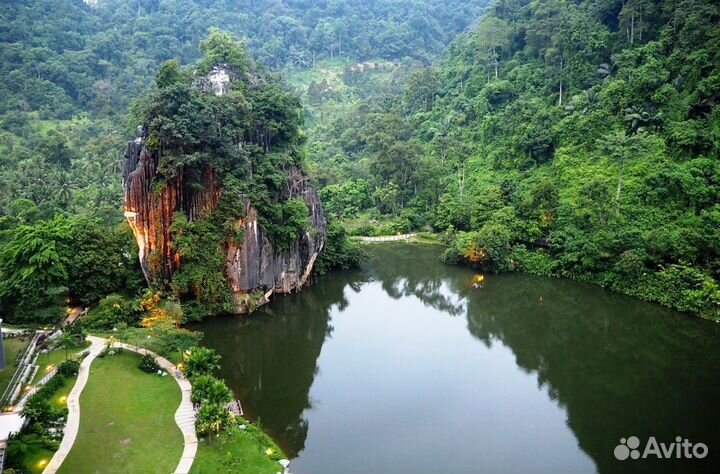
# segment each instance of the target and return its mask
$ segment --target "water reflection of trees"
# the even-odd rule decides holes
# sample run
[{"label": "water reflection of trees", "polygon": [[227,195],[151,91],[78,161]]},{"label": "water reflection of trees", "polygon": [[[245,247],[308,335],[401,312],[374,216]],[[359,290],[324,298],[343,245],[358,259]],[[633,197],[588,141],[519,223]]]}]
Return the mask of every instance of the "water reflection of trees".
[{"label": "water reflection of trees", "polygon": [[386,293],[394,299],[410,296],[414,296],[425,305],[453,316],[460,316],[466,312],[466,303],[463,295],[456,286],[457,280],[448,278],[448,270],[438,263],[439,253],[437,248],[403,244],[386,245],[372,249],[372,260],[369,267],[370,274],[379,282]]},{"label": "water reflection of trees", "polygon": [[620,438],[635,434],[644,440],[653,435],[660,441],[672,442],[677,435],[718,446],[717,423],[720,419],[714,406],[720,395],[716,368],[720,358],[715,342],[719,332],[714,325],[701,321],[688,319],[657,306],[644,303],[573,282],[516,275],[490,277],[482,293],[470,295],[468,307],[468,330],[487,345],[500,342],[514,351],[518,367],[536,373],[538,382],[567,411],[568,425],[573,431],[581,448],[594,460],[599,472],[677,472],[685,468],[686,472],[710,470],[711,463],[670,460],[625,464],[615,460],[612,453]]},{"label": "water reflection of trees", "polygon": [[451,315],[467,315],[469,333],[488,346],[500,343],[513,350],[519,368],[536,375],[538,383],[567,413],[567,423],[575,435],[581,448],[593,459],[600,473],[651,471],[655,472],[704,471],[708,465],[666,460],[659,463],[622,464],[611,456],[619,438],[634,435],[672,441],[677,434],[711,446],[720,446],[716,430],[718,415],[713,404],[720,398],[720,382],[715,369],[720,361],[716,343],[720,328],[701,321],[689,320],[660,308],[577,283],[519,275],[489,275],[482,290],[472,290],[469,270],[437,263],[437,250],[406,245],[372,248],[373,260],[366,271],[336,273],[320,278],[314,286],[296,295],[278,298],[255,317],[207,321],[202,327],[209,343],[223,355],[223,377],[291,458],[304,448],[309,426],[302,413],[312,405],[309,395],[323,341],[332,331],[330,310],[347,308],[346,291],[359,292],[371,277],[393,298],[413,296],[428,306]]},{"label": "water reflection of trees", "polygon": [[304,448],[308,427],[307,420],[303,418],[303,411],[311,407],[309,391],[317,371],[317,361],[324,339],[332,333],[329,315],[332,307],[343,309],[348,303],[345,294],[345,287],[357,292],[368,277],[361,272],[343,272],[320,278],[313,287],[295,295],[276,297],[272,304],[265,307],[251,317],[209,320],[201,326],[208,345],[214,346],[223,357],[221,376],[226,380],[253,418],[257,418],[288,455],[293,457]]}]

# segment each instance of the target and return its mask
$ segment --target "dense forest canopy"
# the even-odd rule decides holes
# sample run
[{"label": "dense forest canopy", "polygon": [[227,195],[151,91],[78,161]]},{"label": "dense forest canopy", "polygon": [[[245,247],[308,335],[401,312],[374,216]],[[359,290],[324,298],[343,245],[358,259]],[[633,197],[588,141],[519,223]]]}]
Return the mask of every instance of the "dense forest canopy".
[{"label": "dense forest canopy", "polygon": [[429,1],[383,1],[351,0],[342,1],[202,0],[100,0],[91,5],[78,0],[14,0],[4,3],[0,18],[0,74],[5,79],[0,86],[0,112],[37,111],[45,118],[69,118],[81,111],[109,114],[121,112],[138,93],[150,85],[154,69],[164,60],[177,59],[186,64],[198,59],[197,45],[211,27],[218,27],[246,40],[251,52],[262,63],[274,69],[289,66],[308,68],[318,59],[328,57],[347,57],[359,60],[377,57],[397,59],[407,56],[427,62],[478,16],[487,0],[433,2]]},{"label": "dense forest canopy", "polygon": [[311,135],[311,159],[320,160],[318,177],[327,184],[323,191],[328,209],[350,222],[359,221],[358,233],[377,231],[377,226],[361,225],[391,216],[378,232],[426,228],[447,233],[450,245],[445,260],[497,271],[518,269],[546,275],[562,275],[590,281],[694,313],[718,317],[720,300],[718,252],[720,248],[719,172],[720,130],[720,12],[715,1],[540,1],[498,0],[477,28],[456,38],[438,66],[411,69],[404,91],[381,100],[360,100],[340,118],[320,124]]},{"label": "dense forest canopy", "polygon": [[[720,299],[718,251],[720,245],[719,170],[720,111],[720,10],[712,0],[497,0],[485,11],[486,1],[141,1],[99,0],[95,6],[76,0],[55,0],[47,2],[10,1],[0,13],[0,228],[4,229],[3,252],[20,229],[58,232],[60,252],[68,219],[88,219],[100,228],[113,229],[122,221],[119,175],[123,145],[151,109],[135,107],[126,119],[133,99],[147,94],[194,116],[170,125],[156,122],[149,142],[169,144],[168,176],[182,160],[213,160],[219,165],[235,162],[237,150],[220,150],[212,156],[202,155],[210,142],[217,146],[224,137],[197,135],[195,116],[214,121],[224,106],[197,103],[183,65],[200,60],[199,43],[214,26],[240,37],[257,61],[249,68],[283,72],[284,82],[273,81],[263,92],[243,91],[233,111],[257,104],[289,111],[273,125],[287,153],[272,153],[268,170],[287,161],[304,160],[321,192],[326,210],[355,235],[423,230],[442,233],[447,243],[446,262],[468,264],[490,271],[519,270],[586,280],[696,314],[718,318]],[[229,114],[227,130],[243,134],[252,127],[245,115]],[[292,210],[268,206],[270,221],[294,215]],[[305,125],[297,112],[299,104],[286,93],[288,87],[303,98]],[[8,269],[22,261],[23,249],[2,259]],[[64,270],[53,275],[53,287],[66,288]],[[328,253],[343,260],[342,238]],[[293,229],[278,229],[277,240],[293,233]],[[117,238],[127,238],[129,232],[120,225]],[[346,232],[335,224],[331,231],[341,237]],[[156,106],[158,121],[167,118]],[[306,141],[305,153],[296,147]]]}]

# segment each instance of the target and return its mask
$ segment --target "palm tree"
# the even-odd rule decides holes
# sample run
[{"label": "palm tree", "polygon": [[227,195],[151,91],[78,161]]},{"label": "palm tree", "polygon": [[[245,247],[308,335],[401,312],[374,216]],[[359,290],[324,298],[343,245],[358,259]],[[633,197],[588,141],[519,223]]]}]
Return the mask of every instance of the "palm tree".
[{"label": "palm tree", "polygon": [[65,349],[65,360],[69,359],[68,358],[68,349],[75,346],[77,342],[78,336],[67,331],[63,332],[59,339],[59,345]]},{"label": "palm tree", "polygon": [[598,76],[603,79],[603,83],[609,81],[612,76],[617,69],[618,65],[617,60],[615,55],[611,55],[610,62],[602,63],[598,66],[597,71]]},{"label": "palm tree", "polygon": [[189,349],[183,354],[183,356],[185,363],[185,375],[190,378],[202,375],[208,375],[220,368],[219,363],[221,358],[213,349],[195,346]]},{"label": "palm tree", "polygon": [[57,188],[56,195],[60,202],[64,205],[66,209],[70,208],[72,202],[73,192],[75,186],[68,173],[60,171],[54,174]]},{"label": "palm tree", "polygon": [[15,464],[22,464],[27,455],[28,451],[34,451],[42,448],[44,443],[42,439],[38,434],[31,433],[29,434],[15,435],[10,437],[7,448],[7,455],[14,460]]},{"label": "palm tree", "polygon": [[661,126],[664,120],[662,112],[655,111],[651,106],[646,105],[642,107],[633,106],[626,109],[625,112],[624,120],[629,123],[632,133],[639,133],[644,131],[648,128],[657,128]]}]

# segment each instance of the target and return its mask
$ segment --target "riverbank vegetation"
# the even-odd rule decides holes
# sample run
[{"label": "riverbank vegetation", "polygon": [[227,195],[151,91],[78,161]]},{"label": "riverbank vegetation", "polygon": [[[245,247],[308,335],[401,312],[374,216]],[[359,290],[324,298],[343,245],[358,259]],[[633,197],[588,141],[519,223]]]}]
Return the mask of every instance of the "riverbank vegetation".
[{"label": "riverbank vegetation", "polygon": [[259,426],[251,424],[241,417],[237,417],[237,424],[216,436],[211,442],[203,443],[199,446],[198,453],[191,471],[192,474],[213,474],[221,472],[241,472],[249,474],[274,474],[280,471],[281,467],[278,461],[284,458],[280,449]]},{"label": "riverbank vegetation", "polygon": [[[386,88],[384,97],[356,97],[337,115],[317,123],[309,134],[313,165],[326,185],[322,191],[328,209],[361,233],[377,234],[386,222],[396,222],[405,229],[425,229],[446,234],[449,245],[446,262],[469,264],[490,271],[520,270],[543,275],[559,275],[592,282],[635,296],[711,318],[720,318],[718,188],[718,79],[720,72],[718,6],[707,0],[695,2],[583,2],[514,0],[496,3],[476,28],[456,38],[438,65],[423,67],[417,64],[408,71],[401,94]],[[343,100],[327,92],[326,103]],[[323,107],[309,104],[312,113]],[[355,225],[360,219],[373,225]]]},{"label": "riverbank vegetation", "polygon": [[[183,4],[184,17],[163,2],[132,8],[124,2],[102,2],[94,7],[56,0],[57,14],[49,19],[31,5],[11,2],[12,15],[2,22],[2,57],[7,79],[0,90],[3,164],[0,182],[1,299],[7,319],[50,322],[60,318],[66,299],[87,305],[114,291],[134,297],[143,285],[132,240],[121,216],[120,153],[130,133],[121,118],[134,98],[147,92],[162,96],[152,73],[167,58],[162,86],[178,88],[186,76],[172,64],[191,64],[199,58],[197,46],[212,24],[247,36],[247,46],[260,61],[287,72],[285,84],[304,99],[308,165],[330,215],[346,222],[350,234],[374,234],[415,230],[446,231],[453,241],[446,261],[469,263],[489,269],[511,269],[583,279],[697,314],[718,316],[717,128],[718,6],[708,0],[689,2],[552,1],[540,4],[521,0],[502,1],[488,10],[483,21],[456,37],[436,65],[429,61],[480,14],[484,1],[457,4],[422,2],[409,14],[403,1],[382,14],[386,23],[362,22],[380,15],[373,5],[289,6],[281,13],[264,11],[261,1],[247,7],[268,13],[268,28],[259,30],[226,4]],[[195,271],[179,279],[178,292],[206,274]],[[272,209],[272,216],[294,215],[291,209]],[[284,227],[273,234],[281,246],[286,233]],[[68,35],[63,14],[73,17]],[[498,234],[500,241],[486,242],[489,234]],[[39,56],[44,70],[32,69]],[[179,20],[186,34],[174,33]],[[44,28],[19,29],[20,23]],[[120,264],[123,271],[104,274]]]}]

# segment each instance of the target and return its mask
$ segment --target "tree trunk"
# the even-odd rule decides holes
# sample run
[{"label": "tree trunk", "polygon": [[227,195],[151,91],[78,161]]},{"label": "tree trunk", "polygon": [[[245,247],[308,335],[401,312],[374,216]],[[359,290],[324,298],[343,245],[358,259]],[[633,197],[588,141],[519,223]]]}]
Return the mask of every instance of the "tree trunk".
[{"label": "tree trunk", "polygon": [[563,59],[561,55],[560,60],[560,76],[559,93],[559,97],[558,106],[562,108],[563,92]]},{"label": "tree trunk", "polygon": [[618,182],[615,200],[616,202],[616,213],[619,217],[620,213],[620,199],[622,187],[624,170],[624,160],[622,160],[621,165],[620,172],[618,178]]},{"label": "tree trunk", "polygon": [[499,63],[497,54],[495,50],[495,48],[493,48],[494,67],[495,71],[495,78],[497,81],[498,77],[498,65]]}]

